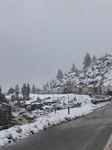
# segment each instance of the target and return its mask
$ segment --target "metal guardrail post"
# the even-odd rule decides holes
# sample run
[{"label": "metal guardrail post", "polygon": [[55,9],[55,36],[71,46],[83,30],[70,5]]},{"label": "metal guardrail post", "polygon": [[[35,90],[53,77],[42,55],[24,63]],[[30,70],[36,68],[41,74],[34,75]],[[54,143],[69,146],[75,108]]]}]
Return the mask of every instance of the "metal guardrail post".
[{"label": "metal guardrail post", "polygon": [[56,114],[56,104],[54,102],[54,110]]}]

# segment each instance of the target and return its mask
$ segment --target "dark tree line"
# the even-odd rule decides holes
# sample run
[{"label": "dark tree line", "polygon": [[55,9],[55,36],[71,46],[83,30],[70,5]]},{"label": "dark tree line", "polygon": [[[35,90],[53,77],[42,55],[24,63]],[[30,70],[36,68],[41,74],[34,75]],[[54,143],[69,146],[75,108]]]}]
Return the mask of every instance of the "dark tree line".
[{"label": "dark tree line", "polygon": [[32,85],[31,93],[34,94],[38,94],[40,90],[40,89],[35,86],[35,84]]},{"label": "dark tree line", "polygon": [[29,83],[26,84],[25,82],[21,88],[18,87],[20,86],[16,84],[14,89],[13,87],[12,89],[12,87],[9,89],[7,94],[9,94],[7,95],[13,94],[11,95],[17,99],[19,99],[19,94],[21,93],[23,97],[23,99],[27,99],[25,100],[29,99],[30,93],[34,94],[38,94],[40,90],[39,88],[35,87],[35,84],[32,85],[32,87],[31,89]]},{"label": "dark tree line", "polygon": [[[24,83],[21,89],[21,94],[22,92],[23,99],[29,99],[30,89],[29,83],[25,84],[27,83]],[[13,88],[11,87],[8,91],[8,95],[12,94],[13,97],[13,94],[15,94],[15,98],[18,99],[19,97],[20,91],[19,84],[18,86],[16,83],[15,88]]]},{"label": "dark tree line", "polygon": [[26,83],[24,83],[22,89],[21,87],[21,92],[23,96],[23,99],[29,99],[30,91],[30,87],[28,82],[27,86]]}]

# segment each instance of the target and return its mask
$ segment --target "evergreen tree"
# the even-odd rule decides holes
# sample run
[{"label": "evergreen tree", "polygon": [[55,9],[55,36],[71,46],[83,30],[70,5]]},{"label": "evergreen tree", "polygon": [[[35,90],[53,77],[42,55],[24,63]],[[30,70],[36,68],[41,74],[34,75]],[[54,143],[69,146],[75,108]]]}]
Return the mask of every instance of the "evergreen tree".
[{"label": "evergreen tree", "polygon": [[76,75],[77,77],[79,72],[77,68],[76,70]]},{"label": "evergreen tree", "polygon": [[35,91],[38,95],[40,90],[40,89],[36,87]]},{"label": "evergreen tree", "polygon": [[94,54],[91,61],[92,65],[96,60],[97,59],[95,55]]},{"label": "evergreen tree", "polygon": [[91,58],[88,52],[84,58],[83,65],[84,63],[83,69],[86,69],[90,66],[91,62]]},{"label": "evergreen tree", "polygon": [[30,92],[30,88],[29,83],[27,83],[26,92],[26,98],[29,99]]},{"label": "evergreen tree", "polygon": [[46,86],[49,87],[49,84],[48,81]]},{"label": "evergreen tree", "polygon": [[8,90],[8,94],[10,95],[11,93],[13,96],[14,90],[12,87]]},{"label": "evergreen tree", "polygon": [[46,91],[47,89],[47,84],[44,84],[43,86],[43,90]]},{"label": "evergreen tree", "polygon": [[24,82],[22,89],[21,90],[23,97],[23,99],[26,99],[26,94],[27,88],[25,83]]},{"label": "evergreen tree", "polygon": [[71,72],[73,72],[71,73],[76,72],[76,68],[74,62],[72,65]]},{"label": "evergreen tree", "polygon": [[50,82],[50,85],[49,85],[52,90],[55,86],[54,83],[55,82],[53,78]]},{"label": "evergreen tree", "polygon": [[59,69],[56,77],[57,77],[58,80],[61,80],[63,78],[63,74],[62,70]]},{"label": "evergreen tree", "polygon": [[29,99],[30,91],[30,87],[28,82],[26,87],[26,83],[24,83],[22,89],[21,87],[21,92],[23,96],[23,99]]},{"label": "evergreen tree", "polygon": [[36,92],[35,84],[32,85],[32,91],[31,89],[32,94],[35,94]]},{"label": "evergreen tree", "polygon": [[45,84],[43,84],[43,91],[45,88]]},{"label": "evergreen tree", "polygon": [[16,83],[15,89],[14,92],[15,90],[15,95],[18,100],[19,91],[19,87]]}]

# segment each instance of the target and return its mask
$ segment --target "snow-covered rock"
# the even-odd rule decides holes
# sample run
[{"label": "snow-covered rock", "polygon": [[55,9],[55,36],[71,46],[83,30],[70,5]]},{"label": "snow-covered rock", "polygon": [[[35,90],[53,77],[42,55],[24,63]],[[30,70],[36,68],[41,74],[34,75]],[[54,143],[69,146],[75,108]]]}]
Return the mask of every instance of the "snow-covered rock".
[{"label": "snow-covered rock", "polygon": [[[45,101],[50,102],[54,102],[54,100],[57,100],[57,105],[63,108],[62,110],[56,110],[56,114],[54,110],[53,111],[46,111],[42,114],[41,110],[36,110],[31,112],[32,114],[32,116],[31,117],[35,115],[36,116],[37,114],[37,117],[35,117],[35,121],[33,123],[27,124],[24,121],[21,126],[17,126],[17,125],[6,130],[4,130],[0,131],[0,146],[2,146],[18,140],[22,139],[39,131],[42,130],[46,129],[54,125],[58,124],[62,122],[66,122],[70,120],[75,119],[78,117],[91,113],[92,111],[108,104],[110,104],[110,102],[106,102],[95,105],[91,103],[91,98],[87,95],[82,95],[68,94],[70,95],[64,94],[58,94],[60,95],[55,94],[53,98],[52,95],[29,95],[31,96],[31,100],[28,101],[28,105],[33,99],[33,102],[37,100],[37,97],[42,100],[43,104],[44,102]],[[70,114],[68,114],[68,101],[70,104]],[[39,117],[38,115],[39,111],[41,115]],[[72,102],[74,105],[74,107],[73,108]],[[77,105],[80,104],[79,106],[75,106],[76,105]],[[31,115],[30,113],[26,115]],[[49,99],[47,98],[50,97]]]},{"label": "snow-covered rock", "polygon": [[94,82],[94,86],[101,86],[106,83],[111,84],[112,84],[112,54],[107,54],[109,55],[102,56],[101,58],[97,59],[96,60],[94,63],[90,64],[90,66],[88,67],[86,72],[81,71],[76,74],[75,72],[73,73],[70,72],[65,75],[63,75],[63,78],[61,80],[57,79],[57,78],[51,81],[50,80],[50,84],[52,88],[52,90],[55,89],[64,89],[68,86],[69,88],[78,87],[78,86],[82,87],[86,86],[87,87],[92,85],[92,87]]}]

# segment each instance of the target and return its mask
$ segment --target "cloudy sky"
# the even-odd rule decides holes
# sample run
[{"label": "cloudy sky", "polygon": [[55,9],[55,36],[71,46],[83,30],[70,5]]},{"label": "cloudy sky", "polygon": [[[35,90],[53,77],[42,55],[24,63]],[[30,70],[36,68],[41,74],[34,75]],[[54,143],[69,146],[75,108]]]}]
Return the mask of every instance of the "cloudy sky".
[{"label": "cloudy sky", "polygon": [[63,73],[67,73],[71,68],[71,67],[74,62],[78,70],[82,68],[83,59],[87,52],[89,53],[91,57],[94,55],[98,58],[106,53],[112,53],[112,0],[0,0],[0,84],[3,91],[7,91],[11,86],[15,88],[15,83],[21,86],[25,83],[30,83],[30,87],[34,83],[38,87],[42,88],[43,84],[52,79],[56,77],[58,69],[62,69]]}]

